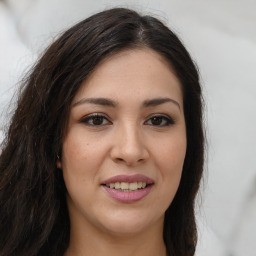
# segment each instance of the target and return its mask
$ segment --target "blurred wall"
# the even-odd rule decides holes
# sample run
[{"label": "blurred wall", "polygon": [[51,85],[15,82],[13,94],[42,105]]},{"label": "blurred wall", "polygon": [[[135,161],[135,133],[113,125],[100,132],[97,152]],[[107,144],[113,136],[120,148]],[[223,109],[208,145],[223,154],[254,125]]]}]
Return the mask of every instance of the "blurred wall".
[{"label": "blurred wall", "polygon": [[256,167],[255,163],[256,143],[256,18],[256,0],[250,0],[150,0],[108,1],[100,0],[96,1],[72,0],[7,0],[0,2],[0,105],[1,109],[0,128],[0,138],[7,118],[4,114],[8,108],[8,103],[17,87],[17,83],[46,45],[50,43],[58,33],[82,19],[98,11],[114,6],[131,7],[143,12],[153,14],[165,22],[175,31],[185,44],[197,63],[200,69],[206,104],[206,122],[208,138],[208,153],[205,180],[201,192],[201,202],[198,212],[199,233],[200,237],[197,254],[203,256],[256,256]]}]

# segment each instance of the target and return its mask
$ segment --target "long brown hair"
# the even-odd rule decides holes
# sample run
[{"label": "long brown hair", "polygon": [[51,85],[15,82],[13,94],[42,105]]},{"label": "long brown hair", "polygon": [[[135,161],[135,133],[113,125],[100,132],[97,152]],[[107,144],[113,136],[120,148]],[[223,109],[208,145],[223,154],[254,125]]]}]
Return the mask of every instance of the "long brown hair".
[{"label": "long brown hair", "polygon": [[38,256],[52,255],[59,256],[63,255],[68,245],[70,226],[66,201],[66,190],[61,171],[56,168],[57,157],[61,157],[62,142],[64,137],[72,99],[83,82],[103,59],[122,50],[134,48],[150,48],[163,56],[171,65],[182,85],[187,136],[187,149],[180,186],[172,203],[166,211],[163,236],[169,256],[190,256],[194,255],[197,238],[194,209],[195,197],[198,191],[203,169],[204,149],[204,135],[202,123],[202,98],[198,72],[189,54],[175,34],[156,18],[149,16],[141,16],[135,11],[123,8],[114,8],[94,15],[74,26],[62,34],[44,53],[25,80],[18,101],[16,110],[12,118],[10,126],[4,142],[0,162],[0,256]]}]

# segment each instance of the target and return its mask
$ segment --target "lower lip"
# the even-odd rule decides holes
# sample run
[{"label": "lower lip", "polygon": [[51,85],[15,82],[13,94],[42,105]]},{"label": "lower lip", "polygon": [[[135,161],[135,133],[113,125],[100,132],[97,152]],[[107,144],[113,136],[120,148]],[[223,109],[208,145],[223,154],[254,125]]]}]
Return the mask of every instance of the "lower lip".
[{"label": "lower lip", "polygon": [[120,202],[126,203],[130,203],[138,201],[142,199],[147,196],[150,192],[153,185],[150,185],[146,187],[147,188],[136,190],[138,191],[126,192],[125,192],[110,188],[106,186],[103,186],[103,187],[111,197],[115,199]]}]

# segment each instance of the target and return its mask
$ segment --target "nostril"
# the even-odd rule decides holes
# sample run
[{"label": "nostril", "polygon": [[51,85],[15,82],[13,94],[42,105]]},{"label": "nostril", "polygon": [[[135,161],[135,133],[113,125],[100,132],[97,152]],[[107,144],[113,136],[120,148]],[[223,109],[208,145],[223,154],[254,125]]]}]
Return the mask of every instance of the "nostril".
[{"label": "nostril", "polygon": [[144,159],[142,158],[139,159],[135,161],[135,160],[126,159],[122,158],[115,158],[114,162],[115,160],[115,162],[124,163],[128,165],[132,165],[136,163],[143,163],[144,161]]}]

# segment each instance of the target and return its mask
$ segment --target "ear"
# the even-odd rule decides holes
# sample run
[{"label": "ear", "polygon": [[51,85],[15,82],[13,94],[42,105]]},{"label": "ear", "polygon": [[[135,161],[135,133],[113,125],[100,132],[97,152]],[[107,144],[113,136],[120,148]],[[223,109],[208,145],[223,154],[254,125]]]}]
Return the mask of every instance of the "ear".
[{"label": "ear", "polygon": [[58,169],[61,169],[62,167],[61,162],[58,158],[56,164]]}]

